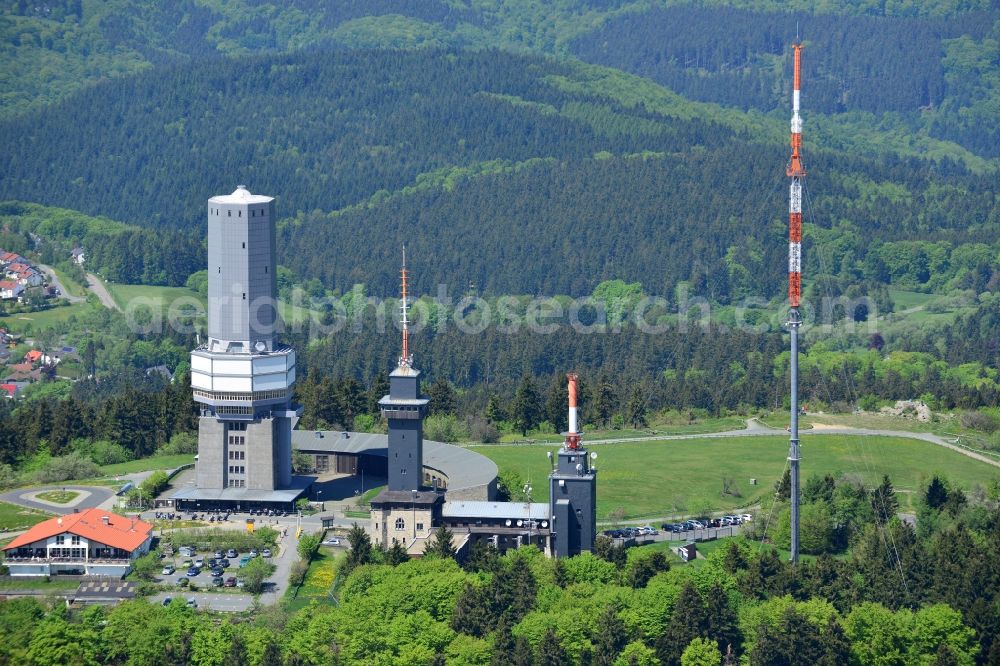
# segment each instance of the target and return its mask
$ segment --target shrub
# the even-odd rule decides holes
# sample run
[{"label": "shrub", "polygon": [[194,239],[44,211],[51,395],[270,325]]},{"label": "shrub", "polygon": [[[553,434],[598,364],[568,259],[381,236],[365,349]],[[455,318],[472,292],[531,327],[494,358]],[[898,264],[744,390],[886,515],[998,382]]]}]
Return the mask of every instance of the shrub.
[{"label": "shrub", "polygon": [[34,472],[34,481],[41,484],[55,483],[67,480],[94,477],[98,475],[100,471],[97,465],[90,459],[76,452],[72,452],[68,455],[52,458],[46,467]]},{"label": "shrub", "polygon": [[982,412],[974,411],[967,411],[962,413],[960,420],[961,424],[964,428],[978,431],[986,433],[994,433],[998,428],[998,424],[996,419],[990,415]]}]

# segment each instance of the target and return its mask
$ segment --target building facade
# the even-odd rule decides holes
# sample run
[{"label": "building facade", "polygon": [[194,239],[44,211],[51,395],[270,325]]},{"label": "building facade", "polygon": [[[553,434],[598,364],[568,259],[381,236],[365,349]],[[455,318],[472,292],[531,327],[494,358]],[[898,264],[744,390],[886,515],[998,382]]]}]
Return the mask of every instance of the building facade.
[{"label": "building facade", "polygon": [[34,526],[4,547],[5,561],[11,576],[45,576],[65,574],[110,576],[121,577],[129,572],[135,559],[149,551],[152,538],[152,525],[143,521],[118,515],[98,508],[50,519]]},{"label": "building facade", "polygon": [[291,403],[296,373],[295,351],[277,341],[276,259],[273,197],[254,195],[241,185],[232,194],[214,197],[208,200],[208,336],[206,342],[191,353],[191,382],[194,399],[201,408],[199,423],[199,453],[196,468],[196,487],[182,490],[173,496],[179,509],[209,509],[290,508],[303,493],[311,480],[292,477],[291,425],[301,411]]}]

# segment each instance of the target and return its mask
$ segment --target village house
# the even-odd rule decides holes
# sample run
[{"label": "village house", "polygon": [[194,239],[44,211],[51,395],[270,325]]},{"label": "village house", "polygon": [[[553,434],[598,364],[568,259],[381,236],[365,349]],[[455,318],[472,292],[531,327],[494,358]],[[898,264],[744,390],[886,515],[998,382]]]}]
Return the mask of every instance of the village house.
[{"label": "village house", "polygon": [[6,300],[19,298],[24,293],[24,286],[18,282],[10,280],[0,281],[0,299]]},{"label": "village house", "polygon": [[130,571],[135,560],[150,550],[153,525],[142,520],[121,516],[96,507],[76,513],[50,519],[34,526],[4,547],[5,563],[11,576],[51,576],[63,574],[112,576],[122,577]]}]

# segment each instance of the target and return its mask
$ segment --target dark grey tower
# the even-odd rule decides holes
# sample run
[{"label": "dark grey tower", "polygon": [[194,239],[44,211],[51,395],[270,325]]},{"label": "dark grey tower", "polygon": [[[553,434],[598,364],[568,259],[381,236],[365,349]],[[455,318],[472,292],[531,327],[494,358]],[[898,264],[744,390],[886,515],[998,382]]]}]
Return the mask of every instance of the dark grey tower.
[{"label": "dark grey tower", "polygon": [[581,443],[581,435],[577,430],[577,374],[568,373],[569,427],[563,447],[557,452],[555,469],[549,476],[552,555],[556,557],[570,557],[586,551],[593,551],[596,534],[596,469],[591,466],[591,457]]},{"label": "dark grey tower", "polygon": [[390,375],[390,393],[379,401],[380,410],[388,425],[388,491],[404,491],[421,490],[423,475],[423,420],[426,415],[428,400],[420,396],[419,383],[420,372],[412,366],[413,359],[408,346],[408,273],[406,268],[404,247],[401,275],[402,295],[401,307],[402,339],[402,351],[397,367]]}]

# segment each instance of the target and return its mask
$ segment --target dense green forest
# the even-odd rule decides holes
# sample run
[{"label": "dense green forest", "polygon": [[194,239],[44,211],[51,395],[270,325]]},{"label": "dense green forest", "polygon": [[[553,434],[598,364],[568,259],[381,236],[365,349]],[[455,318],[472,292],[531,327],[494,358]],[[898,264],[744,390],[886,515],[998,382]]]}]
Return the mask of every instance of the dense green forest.
[{"label": "dense green forest", "polygon": [[186,607],[179,598],[166,607],[139,599],[111,608],[93,606],[79,611],[29,598],[1,601],[0,615],[9,637],[0,647],[0,660],[28,664],[249,664],[267,666],[327,664],[554,666],[569,664],[666,666],[811,664],[848,665],[887,664],[995,664],[1000,658],[1000,560],[1000,535],[996,488],[968,496],[936,476],[919,491],[920,528],[884,515],[899,503],[889,478],[871,490],[850,479],[812,478],[806,485],[810,521],[804,534],[812,540],[821,524],[814,516],[834,516],[853,546],[849,554],[835,558],[827,553],[794,566],[784,562],[763,536],[728,541],[694,564],[682,564],[660,548],[622,549],[600,539],[596,556],[589,553],[565,560],[550,560],[528,547],[500,555],[490,547],[473,548],[461,566],[454,561],[447,530],[434,535],[431,554],[412,562],[397,550],[378,551],[359,527],[351,531],[349,553],[314,561],[315,576],[333,582],[326,594],[337,603],[312,603],[295,611],[279,606],[224,620]]},{"label": "dense green forest", "polygon": [[[326,52],[218,61],[213,67],[177,66],[90,88],[41,112],[6,121],[0,134],[0,195],[68,207],[142,226],[193,233],[203,225],[203,200],[240,182],[279,196],[279,211],[295,218],[282,224],[281,260],[300,282],[319,278],[327,289],[343,293],[359,282],[377,296],[395,292],[395,255],[404,239],[414,247],[416,288],[431,294],[441,282],[455,290],[471,284],[484,293],[586,294],[606,278],[640,281],[650,294],[669,294],[684,280],[699,294],[723,303],[751,295],[769,299],[781,293],[784,253],[783,142],[769,140],[778,126],[769,120],[742,122],[731,112],[703,105],[704,118],[688,103],[640,90],[640,99],[629,98],[622,81],[604,71],[524,54],[423,50]],[[823,292],[868,291],[878,283],[934,291],[960,276],[984,291],[995,266],[998,211],[992,172],[977,173],[947,158],[934,162],[889,152],[873,157],[808,145],[810,165],[806,265]],[[176,284],[203,259],[193,237],[167,234],[154,244],[134,233],[135,258],[99,260],[120,280]],[[174,252],[180,260],[165,273],[159,253]],[[816,256],[809,240],[822,239],[825,254]],[[428,260],[447,256],[445,270]]]}]

